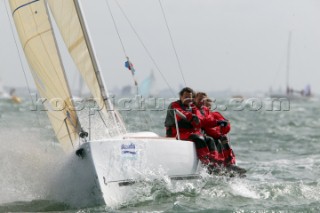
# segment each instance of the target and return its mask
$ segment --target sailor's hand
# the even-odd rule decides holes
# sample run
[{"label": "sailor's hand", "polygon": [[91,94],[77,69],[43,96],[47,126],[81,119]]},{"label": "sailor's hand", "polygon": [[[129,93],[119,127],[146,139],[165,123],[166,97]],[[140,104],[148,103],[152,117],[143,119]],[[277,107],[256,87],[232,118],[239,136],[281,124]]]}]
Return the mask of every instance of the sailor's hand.
[{"label": "sailor's hand", "polygon": [[228,121],[224,120],[218,120],[217,123],[218,126],[222,127],[226,127],[228,125]]},{"label": "sailor's hand", "polygon": [[200,122],[200,121],[198,117],[194,114],[192,116],[191,122],[194,122],[197,126]]}]

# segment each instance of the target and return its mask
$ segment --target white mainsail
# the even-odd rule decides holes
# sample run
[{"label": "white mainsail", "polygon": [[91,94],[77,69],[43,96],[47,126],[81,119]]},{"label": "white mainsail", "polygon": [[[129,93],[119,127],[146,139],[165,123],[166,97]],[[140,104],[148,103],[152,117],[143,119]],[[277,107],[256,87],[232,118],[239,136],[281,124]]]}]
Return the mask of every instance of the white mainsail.
[{"label": "white mainsail", "polygon": [[78,1],[70,0],[48,0],[51,12],[59,29],[67,48],[92,95],[102,113],[107,120],[108,126],[110,136],[126,132],[121,118],[117,112],[113,110],[112,104],[109,100],[107,91],[102,81],[102,79],[88,36],[85,28]]},{"label": "white mainsail", "polygon": [[22,47],[31,69],[34,80],[41,97],[47,99],[44,103],[46,107],[48,115],[57,138],[65,150],[69,151],[73,150],[73,144],[79,140],[78,132],[80,134],[81,129],[73,103],[68,84],[66,80],[64,69],[62,65],[60,57],[54,37],[52,27],[48,15],[46,5],[44,0],[10,0],[9,2],[17,31],[21,41]]}]

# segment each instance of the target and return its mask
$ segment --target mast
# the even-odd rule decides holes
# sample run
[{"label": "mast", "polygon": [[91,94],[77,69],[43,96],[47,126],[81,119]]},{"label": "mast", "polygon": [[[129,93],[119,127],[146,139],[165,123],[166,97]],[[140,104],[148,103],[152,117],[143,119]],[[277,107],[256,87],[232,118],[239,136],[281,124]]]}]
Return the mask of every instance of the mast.
[{"label": "mast", "polygon": [[291,45],[292,35],[292,31],[290,31],[289,34],[287,48],[287,55],[286,70],[286,89],[288,95],[290,92],[289,81],[290,67],[291,51]]},{"label": "mast", "polygon": [[[95,54],[94,49],[87,30],[86,27],[85,20],[84,20],[80,4],[78,0],[73,0],[75,6],[76,12],[79,18],[79,20],[84,36],[85,42],[87,46],[92,63],[94,69],[95,75],[97,79],[103,100],[104,103],[107,108],[107,105],[110,111],[111,109],[111,112],[113,119],[115,123],[119,123],[124,129],[124,125],[122,122],[120,118],[116,113],[114,109],[108,94],[105,88],[103,80]],[[119,129],[117,133],[120,133]]]},{"label": "mast", "polygon": [[98,64],[96,60],[94,51],[87,31],[86,28],[85,22],[83,17],[79,2],[77,1],[79,0],[73,0],[75,5],[76,11],[78,15],[81,27],[83,31],[85,39],[86,44],[88,48],[90,57],[93,64],[94,69],[99,85],[102,97],[104,98],[104,101],[108,101],[108,106],[109,104],[108,97],[105,89],[104,86]]}]

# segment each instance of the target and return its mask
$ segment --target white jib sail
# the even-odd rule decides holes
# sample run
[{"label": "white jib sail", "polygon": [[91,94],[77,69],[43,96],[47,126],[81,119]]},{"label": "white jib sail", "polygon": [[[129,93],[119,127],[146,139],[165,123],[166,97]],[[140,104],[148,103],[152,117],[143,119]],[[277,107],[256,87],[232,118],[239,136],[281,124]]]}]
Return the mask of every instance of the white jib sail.
[{"label": "white jib sail", "polygon": [[30,66],[31,71],[40,96],[46,100],[44,103],[53,128],[57,138],[65,150],[69,151],[73,150],[73,146],[79,141],[78,134],[81,128],[72,102],[69,88],[54,37],[51,23],[48,17],[47,9],[44,0],[11,0],[9,1],[14,21],[25,55]]},{"label": "white jib sail", "polygon": [[107,100],[109,98],[106,89],[103,84],[101,74],[100,72],[92,50],[89,45],[91,45],[82,19],[81,14],[79,14],[79,8],[74,0],[48,0],[49,7],[62,36],[67,48],[92,95],[103,115],[106,120],[109,136],[125,133],[125,129],[122,120],[117,111],[114,110],[111,102]]}]

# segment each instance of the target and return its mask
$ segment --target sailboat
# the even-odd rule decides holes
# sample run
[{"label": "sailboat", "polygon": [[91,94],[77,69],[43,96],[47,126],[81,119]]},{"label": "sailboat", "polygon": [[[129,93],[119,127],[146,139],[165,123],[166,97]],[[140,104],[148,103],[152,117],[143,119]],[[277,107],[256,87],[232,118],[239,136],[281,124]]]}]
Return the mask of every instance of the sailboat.
[{"label": "sailboat", "polygon": [[9,103],[20,104],[22,101],[20,97],[14,94],[15,93],[15,89],[11,89],[9,93],[7,93],[3,87],[1,80],[0,81],[0,102],[5,102]]},{"label": "sailboat", "polygon": [[139,87],[139,94],[143,96],[144,97],[149,97],[150,95],[150,91],[152,87],[155,80],[154,74],[152,70],[151,70],[150,74],[142,81]]},{"label": "sailboat", "polygon": [[[76,207],[94,205],[106,205],[112,207],[116,207],[128,201],[128,193],[135,184],[144,180],[146,173],[151,174],[162,174],[174,181],[199,178],[201,167],[198,160],[193,143],[172,138],[164,138],[152,132],[146,132],[128,133],[120,115],[111,102],[102,76],[82,13],[81,4],[76,0],[9,0],[12,15],[24,54],[28,61],[33,78],[40,96],[46,100],[44,103],[48,116],[57,139],[71,162],[73,162],[75,170],[73,180],[74,191],[67,197],[74,197],[75,191],[80,198],[73,202]],[[92,128],[86,129],[79,115],[71,94],[67,77],[61,58],[60,50],[56,37],[57,33],[61,34],[63,40],[70,54],[99,109],[95,111],[101,119],[105,127],[104,135],[100,138],[94,137]],[[83,202],[83,197],[90,197],[90,202]],[[58,30],[53,29],[53,20],[57,26]],[[89,127],[91,127],[89,112]],[[155,175],[152,178],[159,178]]]},{"label": "sailboat", "polygon": [[276,93],[270,92],[270,97],[273,98],[285,98],[289,100],[306,100],[312,97],[311,91],[311,87],[310,85],[306,85],[304,89],[300,90],[296,90],[291,87],[290,84],[289,80],[290,78],[290,64],[291,56],[292,36],[292,31],[289,32],[287,47],[286,69],[286,92],[284,93]]}]

